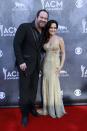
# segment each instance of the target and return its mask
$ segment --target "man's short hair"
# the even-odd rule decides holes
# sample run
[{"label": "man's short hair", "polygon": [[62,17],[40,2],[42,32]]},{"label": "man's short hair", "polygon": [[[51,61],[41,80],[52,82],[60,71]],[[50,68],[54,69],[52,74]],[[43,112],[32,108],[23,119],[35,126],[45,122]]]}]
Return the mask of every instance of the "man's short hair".
[{"label": "man's short hair", "polygon": [[47,10],[43,9],[42,9],[38,11],[36,15],[38,17],[41,12],[43,11],[47,13],[49,18],[49,14]]}]

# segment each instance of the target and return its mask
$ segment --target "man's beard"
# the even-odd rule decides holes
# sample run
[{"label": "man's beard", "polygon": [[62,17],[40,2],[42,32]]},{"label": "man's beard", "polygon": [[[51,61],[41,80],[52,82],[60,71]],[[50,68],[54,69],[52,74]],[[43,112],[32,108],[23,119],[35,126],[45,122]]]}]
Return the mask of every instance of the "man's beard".
[{"label": "man's beard", "polygon": [[39,25],[40,28],[44,28],[46,24],[45,22],[40,22]]}]

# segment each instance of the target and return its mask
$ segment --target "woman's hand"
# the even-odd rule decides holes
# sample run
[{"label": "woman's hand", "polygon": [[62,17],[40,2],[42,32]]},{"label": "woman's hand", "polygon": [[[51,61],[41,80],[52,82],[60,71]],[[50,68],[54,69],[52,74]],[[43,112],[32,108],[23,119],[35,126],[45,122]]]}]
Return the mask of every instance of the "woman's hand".
[{"label": "woman's hand", "polygon": [[56,67],[56,73],[59,74],[61,69],[61,67]]}]

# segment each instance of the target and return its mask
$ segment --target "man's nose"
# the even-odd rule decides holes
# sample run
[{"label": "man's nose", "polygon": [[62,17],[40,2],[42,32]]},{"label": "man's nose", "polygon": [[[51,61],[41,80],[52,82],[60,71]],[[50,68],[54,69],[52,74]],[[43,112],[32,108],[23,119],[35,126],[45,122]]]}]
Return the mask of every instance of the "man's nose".
[{"label": "man's nose", "polygon": [[42,21],[46,22],[48,21],[44,18],[42,18]]}]

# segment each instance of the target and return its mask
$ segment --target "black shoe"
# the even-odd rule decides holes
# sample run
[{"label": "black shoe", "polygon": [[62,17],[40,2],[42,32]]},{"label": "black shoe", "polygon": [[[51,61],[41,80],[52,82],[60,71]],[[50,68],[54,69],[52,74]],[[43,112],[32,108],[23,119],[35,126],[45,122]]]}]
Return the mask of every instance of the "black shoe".
[{"label": "black shoe", "polygon": [[38,115],[39,117],[39,113],[35,110],[37,109],[33,109],[30,111],[32,115],[37,117]]},{"label": "black shoe", "polygon": [[22,119],[22,123],[23,127],[26,127],[28,125],[29,121],[28,116],[23,116]]}]

